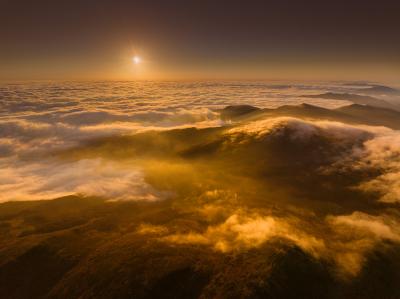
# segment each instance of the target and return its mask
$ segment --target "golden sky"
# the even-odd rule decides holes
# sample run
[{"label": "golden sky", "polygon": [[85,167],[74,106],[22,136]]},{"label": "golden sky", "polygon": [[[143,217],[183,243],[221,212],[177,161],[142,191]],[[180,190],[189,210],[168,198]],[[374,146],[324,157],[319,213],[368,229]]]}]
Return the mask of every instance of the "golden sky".
[{"label": "golden sky", "polygon": [[[156,1],[81,1],[74,0],[63,3],[52,1],[5,0],[0,13],[0,80],[35,79],[183,80],[202,79],[353,79],[395,81],[400,72],[400,40],[398,32],[400,21],[397,15],[400,6],[398,2],[386,0],[378,4],[355,0],[350,2],[342,0],[329,3],[318,1],[295,2],[291,1],[231,1],[227,3],[223,1]],[[143,59],[140,64],[132,64],[132,58],[135,54]]]}]

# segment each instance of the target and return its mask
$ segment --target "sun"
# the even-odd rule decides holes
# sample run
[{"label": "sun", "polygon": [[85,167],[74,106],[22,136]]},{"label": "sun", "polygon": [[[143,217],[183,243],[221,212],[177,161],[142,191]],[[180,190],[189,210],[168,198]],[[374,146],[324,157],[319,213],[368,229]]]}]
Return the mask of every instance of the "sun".
[{"label": "sun", "polygon": [[140,64],[142,60],[141,59],[139,56],[136,56],[132,57],[132,60],[134,64]]}]

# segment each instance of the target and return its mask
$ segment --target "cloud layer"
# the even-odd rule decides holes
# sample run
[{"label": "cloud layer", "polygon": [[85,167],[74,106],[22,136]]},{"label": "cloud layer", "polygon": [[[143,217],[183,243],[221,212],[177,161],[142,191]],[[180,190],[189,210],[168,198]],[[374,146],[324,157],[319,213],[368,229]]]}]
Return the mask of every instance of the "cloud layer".
[{"label": "cloud layer", "polygon": [[53,199],[59,197],[75,194],[81,194],[87,196],[98,196],[114,200],[140,200],[153,201],[163,199],[168,195],[158,191],[145,182],[141,171],[133,166],[123,165],[113,162],[100,159],[85,159],[72,162],[65,162],[46,160],[27,164],[23,163],[16,163],[12,164],[8,161],[0,168],[0,202],[15,200],[38,200]]}]

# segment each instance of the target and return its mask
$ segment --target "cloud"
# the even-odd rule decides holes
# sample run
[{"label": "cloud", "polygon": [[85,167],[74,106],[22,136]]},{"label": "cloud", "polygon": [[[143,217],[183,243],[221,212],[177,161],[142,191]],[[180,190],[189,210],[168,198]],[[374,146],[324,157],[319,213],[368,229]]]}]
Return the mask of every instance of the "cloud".
[{"label": "cloud", "polygon": [[50,199],[73,194],[81,194],[87,196],[100,196],[112,200],[137,200],[154,201],[163,199],[169,194],[158,191],[145,182],[142,172],[134,166],[121,165],[115,162],[106,161],[101,159],[86,159],[73,162],[47,161],[42,161],[28,164],[15,161],[14,162],[1,160],[2,164],[0,170],[0,202],[12,200],[37,200]]},{"label": "cloud", "polygon": [[32,139],[45,137],[53,134],[56,129],[51,126],[47,124],[39,123],[35,123],[24,120],[14,120],[10,121],[0,121],[0,136],[2,137],[13,138],[27,141]]},{"label": "cloud", "polygon": [[257,138],[261,138],[267,135],[282,135],[290,131],[290,138],[295,141],[307,141],[311,138],[317,135],[325,136],[336,140],[351,139],[365,139],[374,136],[371,134],[378,132],[388,132],[392,130],[382,127],[376,127],[361,125],[353,125],[332,121],[317,121],[307,120],[291,117],[274,117],[251,122],[234,128],[228,131],[228,133],[234,136],[244,134]]},{"label": "cloud", "polygon": [[196,121],[187,123],[179,121],[176,124],[174,121],[168,122],[150,124],[146,124],[138,122],[127,121],[101,122],[83,121],[85,124],[73,125],[59,122],[55,123],[49,123],[35,122],[21,119],[0,121],[0,157],[16,154],[27,156],[41,158],[43,154],[57,150],[77,146],[89,140],[103,137],[129,135],[141,132],[153,130],[159,131],[186,128],[195,126],[199,128],[220,126],[224,123],[217,119],[199,117]]},{"label": "cloud", "polygon": [[364,147],[364,151],[361,156],[361,159],[358,161],[357,168],[366,170],[371,169],[375,169],[379,171],[379,175],[372,179],[363,183],[359,186],[361,190],[368,192],[377,192],[381,194],[380,201],[390,203],[400,202],[400,132],[395,131],[390,134],[386,134],[365,142]]},{"label": "cloud", "polygon": [[354,235],[357,237],[361,236],[364,237],[368,236],[377,240],[383,240],[385,239],[398,242],[400,241],[400,228],[398,219],[392,217],[392,216],[383,214],[383,215],[374,216],[361,212],[357,211],[349,215],[344,215],[333,217],[328,217],[328,221],[333,225],[339,227],[339,226],[345,231],[347,226],[346,234]]},{"label": "cloud", "polygon": [[30,121],[51,124],[60,123],[76,127],[103,124],[109,124],[115,122],[130,122],[143,124],[144,126],[151,125],[162,127],[177,126],[187,124],[191,124],[195,125],[198,122],[211,121],[219,118],[219,113],[210,109],[197,107],[187,108],[166,109],[161,106],[159,107],[152,107],[146,110],[140,109],[120,111],[120,109],[113,111],[109,109],[100,110],[91,108],[87,110],[60,111],[51,113],[42,113],[29,116],[25,118]]},{"label": "cloud", "polygon": [[[159,239],[169,243],[180,244],[187,244],[207,246],[224,253],[237,252],[259,247],[273,240],[280,239],[298,246],[306,252],[318,259],[324,260],[329,264],[335,264],[338,275],[346,279],[358,275],[365,263],[367,254],[371,252],[385,240],[400,243],[400,223],[398,217],[387,214],[383,214],[376,216],[357,211],[349,215],[328,216],[315,224],[310,224],[316,221],[309,218],[302,219],[291,216],[286,210],[286,217],[278,217],[271,214],[260,214],[260,211],[254,212],[246,212],[242,210],[238,210],[229,216],[222,223],[208,226],[203,232],[192,231],[183,233],[171,233],[165,229],[156,231],[163,236]],[[149,233],[153,233],[151,229]]]},{"label": "cloud", "polygon": [[6,157],[11,156],[14,152],[15,145],[12,139],[7,138],[4,138],[0,139],[0,158],[2,157]]},{"label": "cloud", "polygon": [[400,202],[400,149],[400,132],[384,128],[380,129],[370,130],[374,137],[365,140],[361,145],[352,148],[352,151],[342,156],[342,159],[337,161],[323,171],[327,173],[348,174],[355,173],[362,174],[363,180],[355,187],[364,192],[372,195],[377,194],[379,201],[387,203],[395,203]]},{"label": "cloud", "polygon": [[400,231],[399,227],[400,222],[398,217],[389,214],[371,215],[362,212],[356,211],[349,215],[329,216],[325,219],[332,229],[331,239],[329,245],[329,253],[336,262],[339,267],[348,275],[356,276],[361,270],[366,260],[366,254],[378,246],[384,241],[387,240],[398,243],[400,242]]},{"label": "cloud", "polygon": [[[134,166],[128,168],[114,162],[96,159],[91,159],[69,162],[46,158],[55,151],[81,145],[89,140],[101,137],[132,134],[149,130],[162,130],[197,126],[202,127],[217,126],[221,125],[218,113],[207,108],[197,107],[168,107],[162,103],[153,102],[138,106],[136,101],[132,106],[127,99],[105,100],[100,101],[81,98],[80,89],[73,101],[69,99],[71,90],[38,89],[39,94],[29,91],[30,87],[19,85],[14,92],[5,93],[6,99],[1,103],[0,122],[0,201],[15,200],[32,200],[49,199],[70,194],[79,193],[86,195],[93,195],[120,200],[157,200],[165,197],[165,193],[160,193],[146,183],[141,172]],[[27,96],[29,100],[20,99]]]},{"label": "cloud", "polygon": [[141,224],[140,224],[137,230],[137,233],[142,234],[152,234],[157,235],[164,234],[168,232],[168,230],[166,227],[159,225],[154,225],[143,223]]},{"label": "cloud", "polygon": [[242,250],[259,247],[264,243],[274,238],[283,238],[292,242],[311,253],[316,254],[325,246],[323,241],[296,229],[289,221],[283,218],[269,216],[264,216],[257,214],[249,214],[239,210],[235,213],[231,215],[221,224],[209,226],[204,233],[198,233],[192,232],[184,234],[175,234],[167,236],[163,239],[169,242],[180,244],[198,244],[211,246],[216,250],[223,252],[237,251]]}]

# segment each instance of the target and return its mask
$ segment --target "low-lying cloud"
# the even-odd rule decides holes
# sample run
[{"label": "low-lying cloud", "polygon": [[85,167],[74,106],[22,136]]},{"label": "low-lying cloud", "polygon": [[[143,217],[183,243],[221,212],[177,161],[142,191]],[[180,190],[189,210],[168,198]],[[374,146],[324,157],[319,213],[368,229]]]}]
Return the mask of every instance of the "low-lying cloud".
[{"label": "low-lying cloud", "polygon": [[211,246],[217,250],[222,252],[239,251],[244,249],[255,248],[274,238],[283,238],[292,242],[309,252],[317,253],[319,249],[324,247],[324,242],[313,237],[300,230],[296,229],[295,226],[290,224],[290,221],[271,216],[264,216],[256,214],[249,215],[240,210],[229,216],[223,223],[213,226],[209,226],[204,233],[173,234],[165,237],[165,241],[181,244],[189,243],[190,244],[199,244]]},{"label": "low-lying cloud", "polygon": [[166,198],[167,194],[162,192],[158,191],[145,182],[142,172],[137,167],[130,165],[122,165],[115,162],[107,161],[100,159],[86,159],[70,162],[63,162],[52,160],[29,163],[28,164],[15,161],[2,161],[0,172],[0,202],[19,200],[45,200],[75,194],[80,194],[84,196],[97,196],[115,200],[138,200],[153,201]]}]

